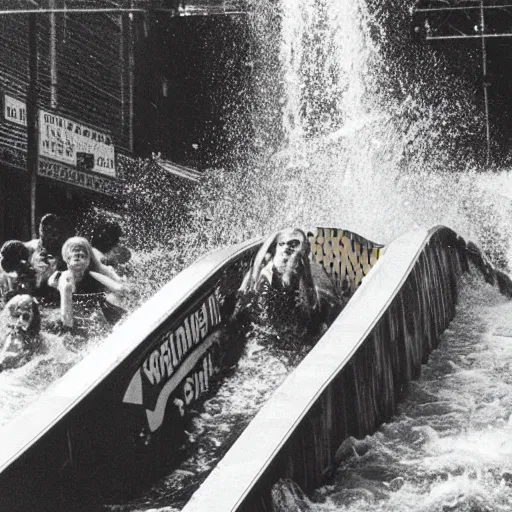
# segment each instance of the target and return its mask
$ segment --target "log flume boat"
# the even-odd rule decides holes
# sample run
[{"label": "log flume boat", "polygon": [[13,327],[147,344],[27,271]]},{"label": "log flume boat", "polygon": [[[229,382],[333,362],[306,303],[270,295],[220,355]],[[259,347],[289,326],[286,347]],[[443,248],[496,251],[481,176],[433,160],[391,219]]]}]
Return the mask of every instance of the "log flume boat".
[{"label": "log flume boat", "polygon": [[[274,393],[185,507],[186,511],[272,510],[271,490],[278,479],[290,479],[307,492],[317,487],[333,465],[336,450],[345,438],[365,436],[393,414],[395,407],[455,313],[459,277],[467,271],[481,272],[505,294],[512,297],[512,282],[506,274],[494,268],[481,251],[448,228],[439,226],[407,233],[384,247],[340,228],[304,229],[312,278],[323,280],[331,292],[344,299],[342,311],[321,328],[307,356]],[[148,481],[160,464],[169,464],[173,446],[181,445],[187,413],[213,392],[226,371],[236,371],[236,360],[240,356],[243,336],[231,324],[240,306],[240,297],[268,270],[280,239],[275,237],[253,240],[208,254],[179,274],[126,320],[105,342],[53,384],[41,397],[0,430],[0,510],[65,510],[67,501],[77,496],[129,497]]]}]

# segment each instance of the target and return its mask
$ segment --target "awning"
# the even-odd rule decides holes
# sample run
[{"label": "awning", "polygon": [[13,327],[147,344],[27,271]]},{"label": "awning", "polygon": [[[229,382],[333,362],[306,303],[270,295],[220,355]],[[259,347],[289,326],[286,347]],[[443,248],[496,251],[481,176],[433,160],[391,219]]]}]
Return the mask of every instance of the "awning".
[{"label": "awning", "polygon": [[244,14],[247,12],[248,2],[241,0],[188,0],[180,2],[182,5],[179,10],[180,15],[188,16],[201,15],[223,15]]},{"label": "awning", "polygon": [[159,158],[154,158],[154,161],[165,171],[180,177],[187,179],[194,182],[199,182],[202,175],[201,172],[191,168],[171,162],[171,161]]}]

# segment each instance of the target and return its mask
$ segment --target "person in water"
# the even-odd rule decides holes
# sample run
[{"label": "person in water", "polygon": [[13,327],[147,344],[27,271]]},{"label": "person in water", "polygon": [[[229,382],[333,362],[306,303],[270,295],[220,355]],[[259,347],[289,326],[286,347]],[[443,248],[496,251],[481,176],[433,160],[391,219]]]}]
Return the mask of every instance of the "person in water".
[{"label": "person in water", "polygon": [[2,297],[4,304],[17,294],[33,294],[36,288],[37,278],[35,270],[30,262],[30,252],[24,243],[18,240],[9,240],[3,244],[0,250],[0,266],[2,271],[0,275],[0,288],[2,291]]},{"label": "person in water", "polygon": [[31,254],[38,252],[44,251],[48,254],[52,255],[60,265],[58,266],[63,266],[61,255],[62,246],[67,239],[71,235],[71,231],[65,219],[53,213],[46,214],[41,218],[38,231],[39,237],[31,240],[25,243]]},{"label": "person in water", "polygon": [[61,217],[50,213],[43,216],[40,221],[39,228],[39,238],[37,238],[25,243],[30,252],[30,262],[36,273],[36,295],[40,298],[49,300],[52,302],[58,301],[58,297],[55,296],[55,291],[48,284],[48,280],[55,271],[61,271],[67,268],[61,256],[62,247],[64,243],[71,234],[70,228],[67,222]]},{"label": "person in water", "polygon": [[125,265],[131,258],[131,253],[129,249],[120,242],[123,232],[118,222],[110,219],[103,219],[97,222],[94,230],[91,236],[91,244],[97,252],[97,255],[102,263],[115,267],[119,265]]},{"label": "person in water", "polygon": [[43,348],[43,342],[40,334],[41,322],[39,307],[36,299],[26,294],[22,294],[15,296],[8,301],[5,307],[0,314],[0,371],[7,369],[20,367],[27,362],[36,354],[41,352]]},{"label": "person in water", "polygon": [[249,312],[253,323],[271,327],[276,331],[283,345],[299,343],[303,344],[323,333],[340,312],[344,305],[344,301],[334,284],[321,266],[310,258],[310,245],[304,232],[296,228],[289,228],[277,232],[266,239],[257,253],[252,267],[245,277],[239,291],[239,300],[235,309],[235,317],[243,311]]},{"label": "person in water", "polygon": [[62,248],[62,257],[67,266],[67,270],[55,273],[50,279],[50,285],[58,289],[60,296],[60,320],[64,328],[70,329],[74,327],[78,316],[75,311],[75,306],[79,306],[82,318],[87,322],[88,317],[92,314],[95,306],[99,305],[107,321],[114,323],[119,319],[123,311],[106,300],[105,295],[109,291],[119,295],[130,293],[131,289],[111,268],[100,262],[88,240],[82,237],[71,237],[64,244]]},{"label": "person in water", "polygon": [[64,270],[65,266],[60,254],[63,243],[67,239],[69,232],[63,219],[53,214],[48,214],[41,219],[39,227],[39,238],[24,242],[17,240],[10,240],[5,243],[0,250],[0,262],[3,272],[0,276],[0,288],[5,302],[18,293],[27,293],[43,300],[47,299],[51,302],[58,300],[58,294],[48,286],[48,279],[57,270]]}]

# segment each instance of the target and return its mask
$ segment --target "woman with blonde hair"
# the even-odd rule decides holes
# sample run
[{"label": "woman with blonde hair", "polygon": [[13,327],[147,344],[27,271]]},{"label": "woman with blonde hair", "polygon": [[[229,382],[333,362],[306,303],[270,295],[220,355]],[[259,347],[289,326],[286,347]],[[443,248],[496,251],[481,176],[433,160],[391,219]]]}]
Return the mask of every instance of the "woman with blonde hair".
[{"label": "woman with blonde hair", "polygon": [[112,268],[101,263],[95,253],[89,241],[82,237],[70,237],[64,244],[62,248],[62,257],[67,266],[67,270],[53,274],[49,281],[50,285],[58,289],[60,293],[60,317],[62,324],[65,328],[72,328],[75,323],[74,304],[80,304],[82,312],[90,316],[94,307],[99,305],[106,319],[111,322],[120,317],[120,310],[115,316],[115,309],[122,309],[107,302],[105,295],[108,291],[121,295],[130,291],[129,287],[116,273]]}]

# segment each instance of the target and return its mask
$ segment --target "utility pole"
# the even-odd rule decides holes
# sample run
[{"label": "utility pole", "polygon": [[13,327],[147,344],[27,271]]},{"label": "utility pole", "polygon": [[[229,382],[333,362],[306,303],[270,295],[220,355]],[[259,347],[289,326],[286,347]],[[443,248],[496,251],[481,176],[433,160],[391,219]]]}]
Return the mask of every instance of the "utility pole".
[{"label": "utility pole", "polygon": [[32,13],[28,15],[28,39],[29,61],[29,79],[27,95],[27,166],[30,183],[30,224],[31,234],[33,238],[37,238],[36,215],[36,197],[37,177],[39,162],[39,129],[38,106],[38,25],[37,14]]},{"label": "utility pole", "polygon": [[[128,17],[128,69],[129,91],[129,148],[131,152],[133,152],[134,146],[134,131],[133,127],[134,119],[134,70],[135,66],[134,49],[134,36],[133,17],[133,13],[130,13]],[[133,9],[133,0],[131,0],[131,6]]]},{"label": "utility pole", "polygon": [[486,164],[489,165],[491,158],[491,146],[490,129],[489,106],[489,102],[488,89],[489,85],[487,67],[487,60],[486,41],[484,36],[485,32],[484,2],[481,0],[480,5],[480,29],[482,36],[481,40],[482,52],[482,71],[483,75],[482,80],[483,85],[484,101],[486,124],[486,145],[487,149],[486,158]]},{"label": "utility pole", "polygon": [[489,104],[489,90],[490,84],[488,70],[489,66],[487,52],[487,39],[503,39],[512,37],[512,30],[508,29],[493,30],[485,16],[485,11],[492,13],[500,12],[509,18],[512,14],[512,3],[507,3],[492,5],[488,5],[487,0],[479,0],[473,4],[460,5],[455,3],[452,5],[439,3],[434,0],[417,0],[416,6],[411,9],[411,13],[415,16],[415,30],[418,34],[424,30],[426,41],[438,41],[443,40],[447,41],[481,39],[482,63],[482,78],[485,116],[486,162],[487,166],[492,162]]},{"label": "utility pole", "polygon": [[[50,29],[50,44],[49,48],[50,66],[50,105],[52,110],[57,110],[58,98],[57,94],[58,88],[57,61],[57,34],[56,13],[51,11],[49,15]],[[49,8],[55,8],[55,0],[49,0]]]}]

